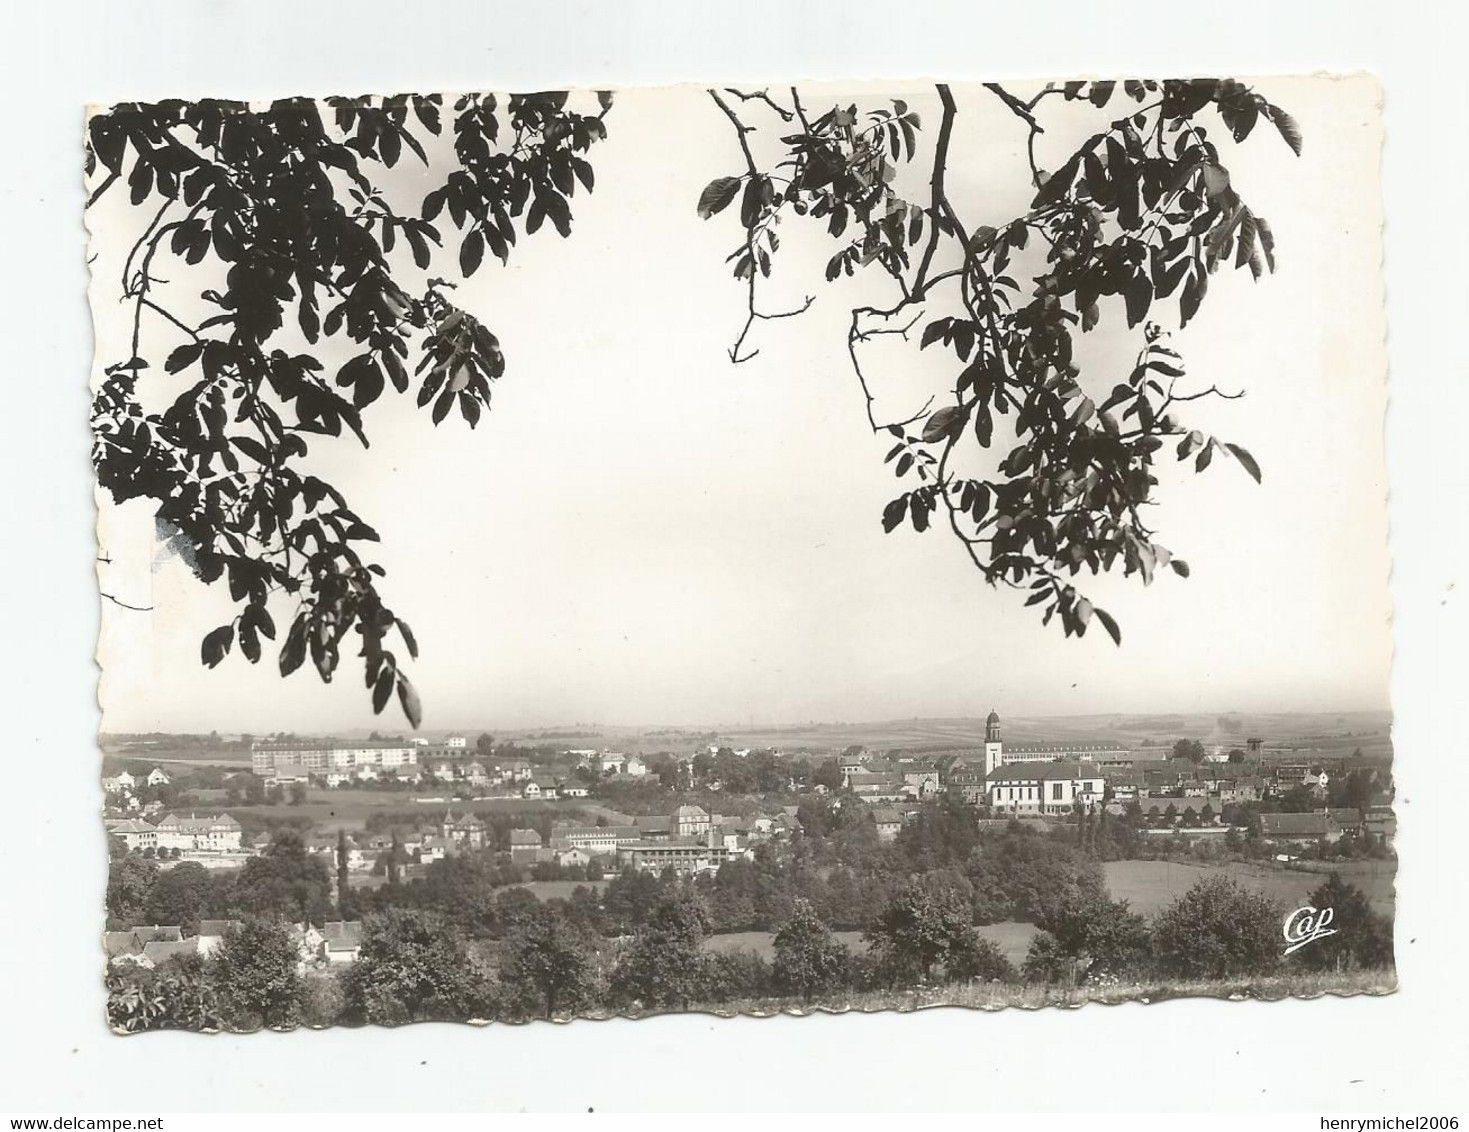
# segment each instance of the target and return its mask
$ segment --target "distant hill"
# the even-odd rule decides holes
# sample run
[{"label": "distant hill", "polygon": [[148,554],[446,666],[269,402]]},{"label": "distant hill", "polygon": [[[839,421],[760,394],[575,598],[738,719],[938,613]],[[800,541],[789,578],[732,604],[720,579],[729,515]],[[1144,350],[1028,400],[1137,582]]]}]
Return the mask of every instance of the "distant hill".
[{"label": "distant hill", "polygon": [[[1249,736],[1263,739],[1267,748],[1289,748],[1334,755],[1349,755],[1359,748],[1366,757],[1383,758],[1391,756],[1391,716],[1386,711],[1326,713],[1247,713],[1109,714],[1048,716],[1002,716],[1003,736],[1009,743],[1109,741],[1132,747],[1170,746],[1180,738],[1198,739],[1208,746],[1242,746]],[[500,742],[514,742],[523,746],[554,745],[607,747],[631,752],[682,751],[711,744],[833,752],[855,745],[882,750],[960,749],[981,746],[985,730],[984,717],[938,718],[861,722],[832,722],[760,727],[700,727],[582,725],[575,727],[525,729],[485,728]],[[155,736],[102,736],[103,751],[118,757],[225,763],[249,761],[247,745],[200,736]]]}]

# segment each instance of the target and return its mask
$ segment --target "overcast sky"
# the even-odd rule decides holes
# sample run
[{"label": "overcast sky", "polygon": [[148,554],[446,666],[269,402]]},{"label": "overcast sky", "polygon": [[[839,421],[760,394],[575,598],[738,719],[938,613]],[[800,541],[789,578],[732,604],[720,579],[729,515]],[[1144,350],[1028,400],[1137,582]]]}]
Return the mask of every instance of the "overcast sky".
[{"label": "overcast sky", "polygon": [[[1250,391],[1243,401],[1192,405],[1191,421],[1251,449],[1265,472],[1262,487],[1227,460],[1198,477],[1167,466],[1154,522],[1160,541],[1192,564],[1191,580],[1090,579],[1083,589],[1122,623],[1120,650],[1099,629],[1078,643],[979,579],[956,542],[938,531],[883,534],[878,516],[898,488],[882,458],[891,442],[872,437],[844,347],[849,308],[874,292],[821,282],[828,243],[791,234],[765,301],[772,310],[818,296],[805,316],[755,327],[759,358],[733,368],[725,352],[741,325],[744,298],[722,261],[741,236],[734,212],[700,222],[693,205],[708,180],[743,168],[731,129],[704,93],[690,89],[620,93],[593,159],[597,192],[576,198],[573,236],[524,239],[505,269],[490,262],[460,296],[500,336],[509,363],[488,415],[473,433],[455,419],[435,430],[408,397],[381,400],[366,417],[373,449],[314,450],[318,463],[381,534],[385,599],[414,626],[422,655],[411,671],[425,703],[425,729],[509,728],[568,723],[769,723],[946,715],[1255,710],[1350,710],[1386,708],[1390,618],[1382,437],[1386,393],[1380,275],[1377,88],[1368,81],[1272,80],[1257,87],[1297,117],[1306,141],[1298,160],[1264,122],[1242,148],[1224,143],[1235,187],[1276,232],[1279,272],[1253,285],[1247,272],[1218,274],[1197,320],[1174,339],[1198,385]],[[271,657],[253,670],[237,653],[212,672],[199,666],[199,637],[232,615],[227,591],[200,586],[176,560],[155,562],[151,511],[100,502],[105,590],[156,612],[132,613],[103,602],[102,703],[106,730],[314,731],[403,724],[400,715],[372,716],[353,656],[330,687],[306,669],[282,682]],[[1002,222],[1024,206],[1023,129],[985,91],[962,87],[949,184],[970,225]],[[131,232],[122,193],[93,216],[98,332],[106,360],[123,357],[116,265]],[[1129,370],[1141,335],[1114,332],[1087,344],[1100,397]],[[813,88],[808,104],[903,93],[933,131],[939,116],[931,88]],[[885,406],[901,414],[920,375],[901,370],[882,385]],[[1075,138],[1053,129],[1041,164],[1056,167]]]}]

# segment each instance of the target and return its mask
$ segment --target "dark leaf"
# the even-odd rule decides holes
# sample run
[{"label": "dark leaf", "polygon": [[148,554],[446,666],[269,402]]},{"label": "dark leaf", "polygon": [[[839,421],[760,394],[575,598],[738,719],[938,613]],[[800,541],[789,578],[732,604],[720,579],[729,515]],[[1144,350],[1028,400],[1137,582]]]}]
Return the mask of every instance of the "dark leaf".
[{"label": "dark leaf", "polygon": [[1282,137],[1298,157],[1302,154],[1303,138],[1299,127],[1295,120],[1287,113],[1279,108],[1272,105],[1267,108],[1268,115],[1274,123]]},{"label": "dark leaf", "polygon": [[204,637],[201,647],[201,662],[211,669],[221,662],[225,655],[230,651],[235,630],[231,623],[214,629]]},{"label": "dark leaf", "polygon": [[1226,443],[1225,448],[1238,460],[1257,483],[1262,482],[1261,470],[1255,458],[1245,449],[1232,443]]},{"label": "dark leaf", "polygon": [[258,662],[261,656],[261,648],[258,636],[253,625],[242,619],[239,629],[239,639],[242,651],[249,661],[253,664]]},{"label": "dark leaf", "polygon": [[884,509],[882,520],[883,529],[885,533],[890,533],[903,522],[909,503],[909,495],[905,494],[891,501]]},{"label": "dark leaf", "polygon": [[304,662],[306,651],[306,635],[308,628],[308,617],[303,612],[293,623],[281,652],[279,661],[281,676],[288,676]]},{"label": "dark leaf", "polygon": [[741,181],[740,177],[720,177],[709,183],[700,195],[697,207],[697,214],[702,219],[708,219],[728,206],[734,198]]},{"label": "dark leaf", "polygon": [[165,363],[165,370],[169,373],[178,373],[193,363],[202,353],[204,344],[200,342],[194,342],[180,346],[170,353]]},{"label": "dark leaf", "polygon": [[396,671],[392,665],[384,663],[373,686],[372,699],[373,710],[375,714],[380,714],[391,696],[395,685]]},{"label": "dark leaf", "polygon": [[418,645],[415,637],[407,623],[400,618],[396,618],[395,622],[412,658],[417,659],[418,655]]},{"label": "dark leaf", "polygon": [[484,239],[480,231],[476,228],[467,233],[461,245],[459,256],[461,270],[466,278],[472,275],[481,263],[484,252]]},{"label": "dark leaf", "polygon": [[741,203],[741,222],[746,229],[754,228],[758,222],[765,202],[768,183],[764,177],[752,177],[746,184]]},{"label": "dark leaf", "polygon": [[925,424],[921,438],[926,442],[942,441],[963,428],[967,414],[962,406],[949,406],[941,409],[932,414]]},{"label": "dark leaf", "polygon": [[400,704],[406,717],[413,728],[418,728],[422,719],[422,709],[419,697],[408,678],[399,673],[397,687]]}]

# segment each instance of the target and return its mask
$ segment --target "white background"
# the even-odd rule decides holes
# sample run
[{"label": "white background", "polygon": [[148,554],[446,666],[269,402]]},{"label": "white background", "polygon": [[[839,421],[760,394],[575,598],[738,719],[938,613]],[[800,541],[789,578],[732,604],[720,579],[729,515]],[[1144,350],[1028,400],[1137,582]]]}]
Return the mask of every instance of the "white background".
[{"label": "white background", "polygon": [[[0,222],[3,226],[0,487],[0,699],[5,719],[3,908],[8,922],[0,938],[0,1110],[52,1113],[243,1110],[933,1108],[1416,1112],[1462,1108],[1469,1091],[1463,932],[1463,600],[1460,590],[1465,375],[1461,325],[1465,122],[1458,66],[1464,31],[1404,3],[982,5],[761,3],[424,4],[275,2],[109,3],[16,5],[6,12]],[[134,98],[647,84],[699,80],[944,76],[955,79],[1107,74],[1275,73],[1371,69],[1386,85],[1385,183],[1391,389],[1388,429],[1396,648],[1392,682],[1402,823],[1398,947],[1403,991],[1386,999],[1272,1004],[1199,1002],[992,1015],[942,1009],[917,1015],[728,1021],[701,1017],[479,1030],[446,1026],[322,1034],[112,1037],[103,1026],[96,937],[105,873],[98,826],[94,643],[97,620],[85,382],[93,346],[85,301],[79,141],[84,103]]]}]

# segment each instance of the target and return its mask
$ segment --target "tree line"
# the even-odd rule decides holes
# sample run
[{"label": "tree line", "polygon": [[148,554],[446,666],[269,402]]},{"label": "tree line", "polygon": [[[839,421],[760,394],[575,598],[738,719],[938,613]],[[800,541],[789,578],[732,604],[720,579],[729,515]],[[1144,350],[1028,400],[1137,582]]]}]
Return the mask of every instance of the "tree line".
[{"label": "tree line", "polygon": [[235,1029],[448,1020],[521,1021],[591,1014],[683,1010],[757,1002],[842,1004],[842,996],[981,982],[1080,985],[1245,979],[1289,972],[1388,968],[1392,963],[1392,928],[1360,891],[1333,873],[1310,898],[1312,906],[1334,909],[1338,932],[1285,959],[1281,946],[1282,907],[1225,877],[1204,878],[1149,921],[1099,892],[1071,893],[1049,904],[1024,961],[1018,968],[973,926],[968,899],[949,877],[939,873],[914,876],[893,895],[863,933],[860,953],[840,942],[809,900],[797,899],[773,937],[770,960],[748,949],[722,953],[705,947],[712,921],[695,887],[663,877],[653,905],[634,931],[614,938],[598,934],[567,904],[531,902],[499,941],[476,942],[444,912],[394,907],[366,918],[360,957],[339,972],[306,969],[285,923],[248,916],[208,960],[191,957],[153,970],[110,968],[108,1018],[117,1029]]}]

